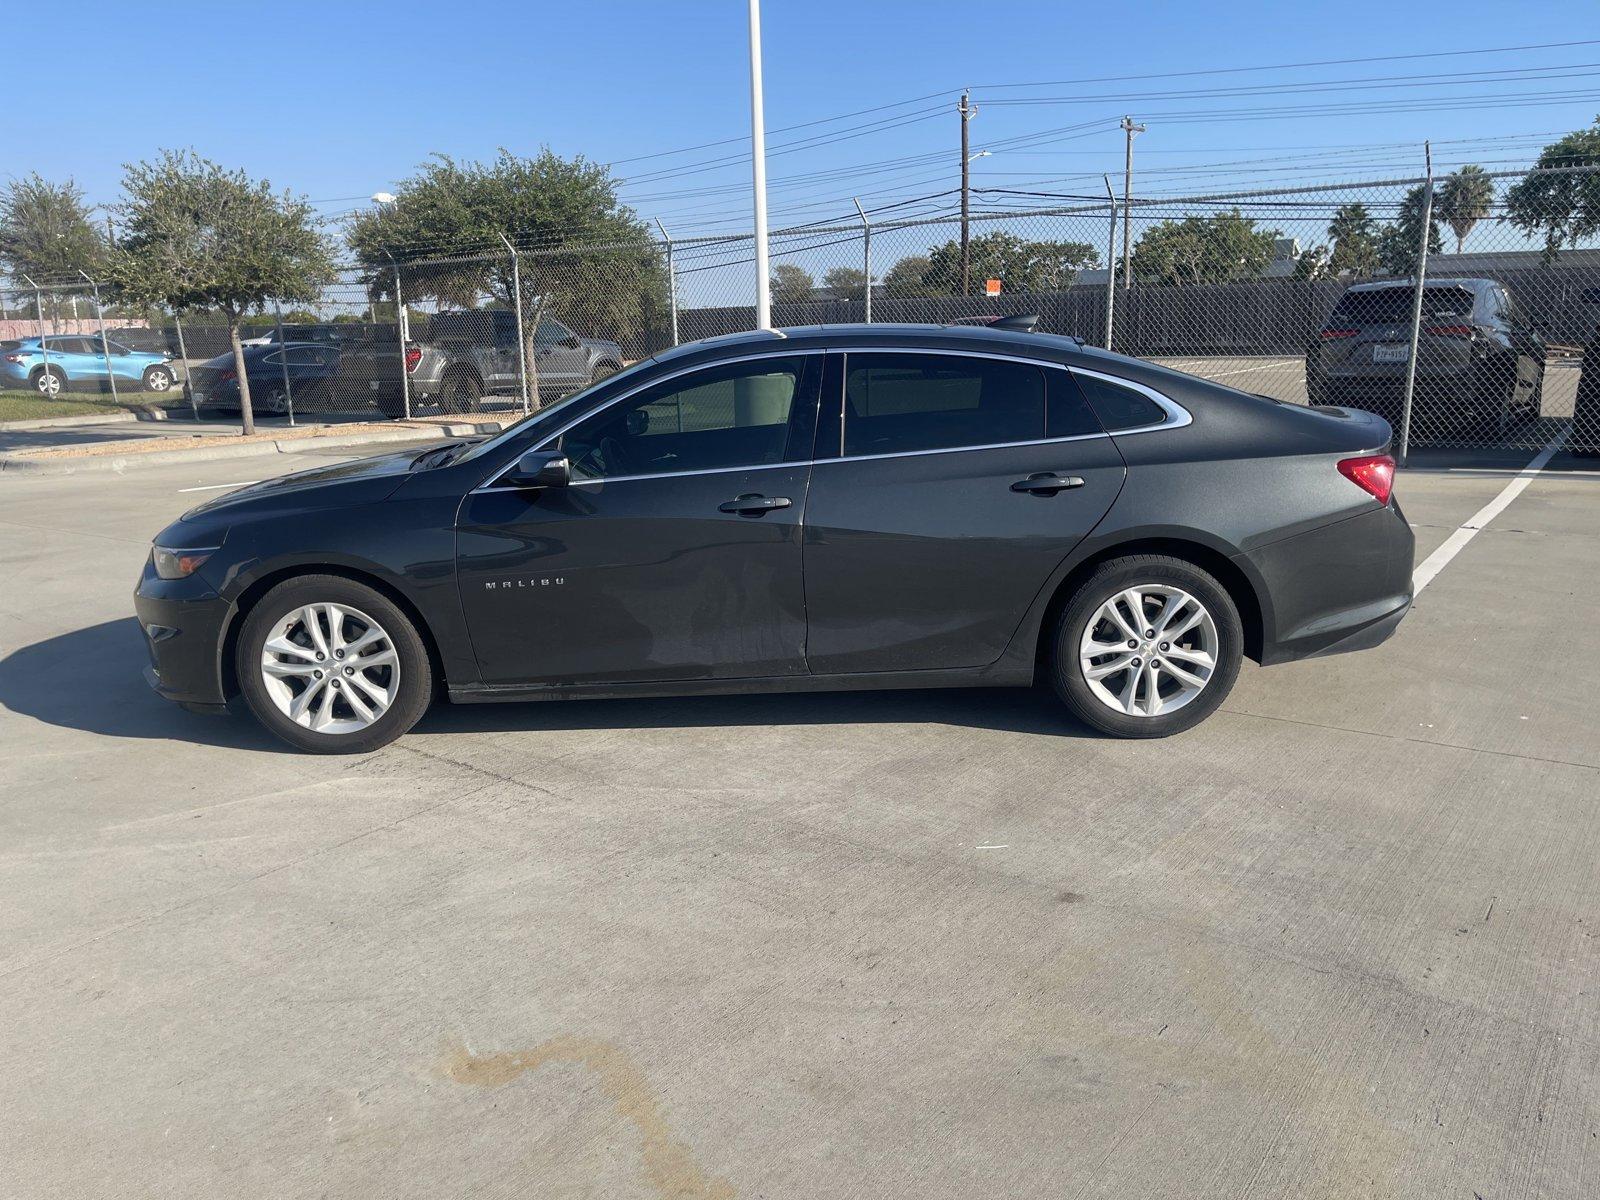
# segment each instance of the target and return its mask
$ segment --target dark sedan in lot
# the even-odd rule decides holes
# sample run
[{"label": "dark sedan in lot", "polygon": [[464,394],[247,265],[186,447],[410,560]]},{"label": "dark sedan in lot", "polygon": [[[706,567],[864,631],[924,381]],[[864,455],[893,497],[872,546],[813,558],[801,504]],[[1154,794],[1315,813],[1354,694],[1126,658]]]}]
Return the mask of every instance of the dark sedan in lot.
[{"label": "dark sedan in lot", "polygon": [[195,509],[158,535],[134,597],[158,692],[191,707],[216,708],[238,694],[269,729],[298,748],[325,752],[369,751],[406,732],[438,692],[454,701],[1050,683],[1074,716],[1107,734],[1150,737],[1187,729],[1223,703],[1245,655],[1265,664],[1376,645],[1392,632],[1410,605],[1413,536],[1393,497],[1389,425],[1366,412],[1290,406],[1059,337],[1001,329],[876,325],[749,333],[680,347],[618,373],[492,437],[321,468],[249,487]]}]

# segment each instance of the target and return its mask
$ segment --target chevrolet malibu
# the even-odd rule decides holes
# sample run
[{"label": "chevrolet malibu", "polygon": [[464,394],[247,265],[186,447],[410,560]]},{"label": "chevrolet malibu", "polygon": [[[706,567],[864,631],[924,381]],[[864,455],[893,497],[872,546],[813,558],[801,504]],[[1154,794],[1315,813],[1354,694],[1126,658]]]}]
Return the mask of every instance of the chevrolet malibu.
[{"label": "chevrolet malibu", "polygon": [[1413,537],[1394,497],[1389,425],[1366,412],[1287,405],[1056,336],[1004,328],[870,325],[749,333],[682,346],[631,366],[493,436],[315,469],[245,488],[193,510],[158,535],[134,596],[158,693],[191,709],[219,710],[237,697],[280,739],[309,752],[368,752],[407,732],[437,697],[455,702],[1048,683],[1074,718],[1108,735],[1155,738],[1191,728],[1224,702],[1245,656],[1265,664],[1376,646],[1392,633],[1410,605]]}]

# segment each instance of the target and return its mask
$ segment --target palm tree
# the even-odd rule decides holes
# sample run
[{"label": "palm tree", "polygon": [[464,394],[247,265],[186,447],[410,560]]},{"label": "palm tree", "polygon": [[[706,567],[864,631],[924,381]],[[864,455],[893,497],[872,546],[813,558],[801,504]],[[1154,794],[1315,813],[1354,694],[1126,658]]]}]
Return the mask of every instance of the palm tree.
[{"label": "palm tree", "polygon": [[1438,217],[1450,226],[1457,239],[1457,254],[1461,253],[1464,239],[1479,222],[1489,214],[1494,196],[1493,180],[1481,166],[1469,164],[1459,168],[1445,179],[1437,199]]},{"label": "palm tree", "polygon": [[1327,268],[1335,274],[1347,271],[1356,276],[1369,276],[1378,268],[1377,231],[1373,220],[1365,204],[1354,202],[1342,205],[1337,209],[1326,232],[1333,246]]}]

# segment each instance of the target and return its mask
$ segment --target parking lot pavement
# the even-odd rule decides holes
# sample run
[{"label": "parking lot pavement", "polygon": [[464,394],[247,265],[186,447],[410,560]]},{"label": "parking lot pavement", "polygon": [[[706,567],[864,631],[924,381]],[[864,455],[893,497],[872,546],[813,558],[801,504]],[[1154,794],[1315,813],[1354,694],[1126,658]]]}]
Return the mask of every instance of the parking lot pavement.
[{"label": "parking lot pavement", "polygon": [[[282,464],[266,457],[150,470],[120,478],[0,480],[0,1136],[8,1194],[20,1196],[1037,1196],[1593,1196],[1600,1173],[1600,732],[1593,681],[1600,676],[1600,475],[1558,457],[1432,581],[1391,643],[1363,654],[1245,672],[1225,709],[1193,732],[1158,743],[1091,738],[1039,693],[984,691],[724,698],[445,708],[397,745],[362,759],[287,754],[246,720],[188,716],[147,693],[129,595],[151,533],[195,500]],[[1403,474],[1398,491],[1425,557],[1503,488],[1522,462],[1438,460]]]}]

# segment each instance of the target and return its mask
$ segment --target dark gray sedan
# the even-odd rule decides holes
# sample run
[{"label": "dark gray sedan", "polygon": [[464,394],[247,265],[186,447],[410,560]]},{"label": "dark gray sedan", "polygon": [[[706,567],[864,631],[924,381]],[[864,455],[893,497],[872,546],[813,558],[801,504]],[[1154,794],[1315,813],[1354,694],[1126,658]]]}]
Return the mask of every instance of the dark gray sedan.
[{"label": "dark gray sedan", "polygon": [[493,437],[301,472],[208,502],[159,534],[135,597],[158,692],[189,707],[218,707],[240,694],[267,728],[295,746],[318,752],[368,751],[406,732],[437,693],[457,702],[703,693],[1050,684],[1075,718],[1107,734],[1149,738],[1188,729],[1223,703],[1245,655],[1265,664],[1375,646],[1390,635],[1410,606],[1413,536],[1394,498],[1389,425],[1364,411],[1294,407],[1051,335],[994,329],[874,325],[750,333],[681,347],[635,365]]}]

